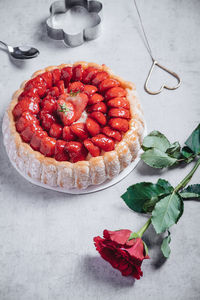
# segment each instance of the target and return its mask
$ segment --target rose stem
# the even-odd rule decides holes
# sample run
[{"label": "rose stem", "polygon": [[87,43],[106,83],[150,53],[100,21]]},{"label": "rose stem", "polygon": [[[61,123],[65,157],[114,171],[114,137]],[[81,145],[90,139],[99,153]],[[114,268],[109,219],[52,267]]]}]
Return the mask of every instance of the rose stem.
[{"label": "rose stem", "polygon": [[[184,188],[189,182],[196,171],[200,164],[200,158],[199,158],[196,163],[192,169],[186,176],[175,188],[173,192],[174,193],[178,192],[179,190]],[[142,237],[144,233],[148,228],[151,223],[151,218],[149,218],[145,224],[143,226],[137,233],[140,237]]]},{"label": "rose stem", "polygon": [[200,158],[199,158],[196,163],[192,169],[180,183],[175,187],[174,192],[178,192],[179,190],[184,188],[189,182],[197,169],[199,167],[200,163]]},{"label": "rose stem", "polygon": [[142,237],[144,233],[147,229],[151,223],[151,218],[149,218],[145,224],[143,226],[137,233],[140,237]]}]

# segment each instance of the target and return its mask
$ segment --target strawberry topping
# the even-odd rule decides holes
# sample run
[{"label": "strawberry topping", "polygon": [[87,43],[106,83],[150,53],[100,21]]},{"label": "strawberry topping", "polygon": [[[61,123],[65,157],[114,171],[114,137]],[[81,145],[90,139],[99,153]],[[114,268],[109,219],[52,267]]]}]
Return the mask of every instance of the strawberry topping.
[{"label": "strawberry topping", "polygon": [[114,150],[114,145],[115,147],[114,141],[110,138],[106,136],[103,134],[99,134],[91,138],[92,142],[97,146],[103,150],[106,151],[110,151]]},{"label": "strawberry topping", "polygon": [[66,142],[65,149],[69,155],[70,156],[70,160],[74,163],[78,161],[85,160],[85,159],[87,155],[87,151],[83,145],[82,143],[74,141],[70,141],[72,142]]},{"label": "strawberry topping", "polygon": [[55,152],[55,159],[58,161],[67,161],[69,160],[69,156],[65,149],[66,142],[62,140],[58,140],[56,141]]},{"label": "strawberry topping", "polygon": [[84,139],[84,145],[92,156],[94,157],[99,156],[101,151],[99,147],[94,145],[94,144],[90,139],[86,139],[85,141]]},{"label": "strawberry topping", "polygon": [[23,92],[18,96],[18,102],[15,106],[12,112],[15,120],[16,129],[20,134],[22,140],[30,145],[35,151],[40,151],[44,156],[53,157],[58,161],[69,161],[74,162],[85,160],[88,153],[95,157],[101,155],[101,150],[106,151],[112,151],[115,147],[115,143],[121,141],[123,135],[129,128],[129,120],[131,116],[130,109],[130,103],[126,97],[127,93],[118,80],[111,77],[108,72],[94,67],[89,67],[85,68],[81,63],[72,67],[71,66],[56,68],[38,75],[26,82]]},{"label": "strawberry topping", "polygon": [[55,152],[55,150],[56,140],[53,138],[49,137],[46,137],[42,138],[40,145],[40,152],[44,155],[48,157],[54,156]]}]

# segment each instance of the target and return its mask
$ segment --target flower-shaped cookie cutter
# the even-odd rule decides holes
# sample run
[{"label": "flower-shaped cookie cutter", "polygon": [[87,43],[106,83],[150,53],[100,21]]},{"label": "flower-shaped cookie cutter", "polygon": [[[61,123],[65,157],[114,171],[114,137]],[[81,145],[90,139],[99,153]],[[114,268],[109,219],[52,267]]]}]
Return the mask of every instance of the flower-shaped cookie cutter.
[{"label": "flower-shaped cookie cutter", "polygon": [[[49,37],[56,40],[62,40],[67,46],[74,47],[78,46],[84,43],[85,40],[92,40],[98,37],[100,33],[101,17],[102,8],[102,4],[98,1],[80,0],[60,0],[62,1],[57,1],[52,4],[50,8],[50,17],[46,20],[47,32]],[[71,9],[77,7],[81,7],[86,9],[90,16],[93,20],[92,25],[75,34],[70,34],[65,31],[61,28],[56,28],[55,23],[55,16],[59,14],[65,13]]]}]

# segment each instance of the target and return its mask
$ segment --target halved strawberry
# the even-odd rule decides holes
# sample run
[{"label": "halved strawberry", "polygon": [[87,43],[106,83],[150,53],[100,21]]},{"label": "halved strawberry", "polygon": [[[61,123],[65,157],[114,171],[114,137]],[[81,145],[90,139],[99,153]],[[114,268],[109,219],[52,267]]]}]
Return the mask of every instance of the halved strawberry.
[{"label": "halved strawberry", "polygon": [[37,118],[29,112],[23,112],[21,116],[16,123],[16,128],[18,132],[22,132],[25,128],[31,124],[33,124],[34,123],[39,125],[39,122]]},{"label": "halved strawberry", "polygon": [[114,139],[118,141],[121,141],[122,137],[121,133],[119,131],[115,130],[108,126],[106,126],[102,128],[101,131],[102,133],[109,137]]},{"label": "halved strawberry", "polygon": [[83,70],[82,65],[78,64],[80,65],[77,65],[72,68],[72,81],[81,81],[82,79]]},{"label": "halved strawberry", "polygon": [[100,93],[103,93],[109,89],[113,87],[116,87],[120,85],[119,81],[116,80],[111,78],[108,78],[104,80],[99,84],[98,89]]},{"label": "halved strawberry", "polygon": [[54,139],[58,139],[62,136],[62,132],[63,128],[60,124],[56,123],[53,123],[50,128],[49,133],[50,136],[56,138]]},{"label": "halved strawberry", "polygon": [[75,121],[79,120],[79,118],[80,118],[88,103],[88,96],[86,94],[82,93],[78,93],[77,95],[73,96],[70,97],[70,100],[73,105],[74,105],[75,113]]},{"label": "halved strawberry", "polygon": [[117,130],[121,132],[121,131],[124,132],[128,131],[129,127],[129,123],[126,119],[118,118],[111,118],[108,123],[108,126],[109,124],[112,128]]},{"label": "halved strawberry", "polygon": [[60,79],[61,75],[61,73],[60,69],[55,69],[53,70],[52,71],[52,80],[54,87]]},{"label": "halved strawberry", "polygon": [[97,93],[95,93],[89,97],[88,105],[92,105],[100,102],[104,100],[104,97],[101,95]]},{"label": "halved strawberry", "polygon": [[63,129],[62,135],[64,140],[67,141],[72,141],[76,139],[76,137],[71,130],[70,126],[64,126]]},{"label": "halved strawberry", "polygon": [[103,134],[99,134],[91,138],[92,142],[97,146],[100,148],[105,151],[110,151],[114,150],[115,145],[114,141],[110,138],[106,136]]},{"label": "halved strawberry", "polygon": [[86,84],[89,84],[92,80],[92,79],[98,71],[99,70],[93,67],[89,67],[85,69],[82,76],[82,82]]},{"label": "halved strawberry", "polygon": [[82,140],[84,140],[88,138],[88,134],[87,130],[86,125],[85,123],[74,123],[76,124],[72,124],[70,128],[71,128],[72,132],[79,138]]},{"label": "halved strawberry", "polygon": [[83,145],[82,143],[74,141],[70,141],[72,142],[67,142],[65,146],[65,149],[69,155],[70,156],[70,160],[74,163],[78,161],[85,160],[85,159],[87,155],[87,151]]},{"label": "halved strawberry", "polygon": [[107,120],[105,116],[102,112],[96,111],[97,112],[93,112],[88,116],[94,119],[101,125],[105,125],[107,122]]},{"label": "halved strawberry", "polygon": [[39,96],[36,88],[31,88],[31,89],[24,91],[19,95],[18,100],[19,101],[21,101],[24,97],[28,97],[32,99],[30,100],[35,100],[40,101],[40,97]]},{"label": "halved strawberry", "polygon": [[94,144],[90,139],[86,139],[85,141],[84,139],[84,145],[92,156],[95,157],[99,156],[101,151],[99,147],[94,145]]},{"label": "halved strawberry", "polygon": [[55,152],[55,159],[58,161],[67,161],[69,160],[69,156],[65,149],[66,142],[62,140],[58,140],[56,141]]},{"label": "halved strawberry", "polygon": [[49,113],[45,111],[41,110],[40,113],[40,117],[42,128],[46,130],[47,131],[49,131],[52,124],[56,122],[56,118],[52,115]]},{"label": "halved strawberry", "polygon": [[13,110],[13,115],[15,119],[17,119],[21,116],[23,112],[27,111],[32,113],[33,114],[38,114],[40,109],[39,110],[39,106],[38,101],[34,100],[31,99],[31,98],[25,97],[27,98],[24,98],[16,104]]},{"label": "halved strawberry", "polygon": [[125,97],[126,95],[126,90],[120,87],[114,87],[110,89],[105,93],[105,100],[108,100],[112,98],[121,97]]},{"label": "halved strawberry", "polygon": [[84,84],[82,82],[78,81],[73,81],[75,82],[70,83],[68,87],[68,91],[69,93],[73,93],[80,92],[84,90]]},{"label": "halved strawberry", "polygon": [[87,94],[89,96],[90,96],[97,92],[97,87],[93,85],[84,85],[84,89],[83,92]]},{"label": "halved strawberry", "polygon": [[34,150],[39,151],[42,138],[47,137],[47,132],[42,130],[38,131],[36,131],[33,135],[30,142],[30,145]]},{"label": "halved strawberry", "polygon": [[92,82],[93,85],[98,86],[101,82],[109,77],[109,74],[108,73],[104,71],[101,71],[99,72],[93,77]]},{"label": "halved strawberry", "polygon": [[54,97],[58,97],[60,93],[58,87],[54,86],[55,87],[51,87],[49,90],[48,89],[47,96],[50,95]]},{"label": "halved strawberry", "polygon": [[54,138],[48,137],[43,137],[40,144],[40,152],[44,155],[48,157],[52,157],[55,153],[55,149],[56,141]]},{"label": "halved strawberry", "polygon": [[61,95],[64,94],[65,91],[65,87],[64,82],[65,81],[61,80],[57,82],[56,85],[57,86],[59,90],[59,94]]},{"label": "halved strawberry", "polygon": [[72,75],[72,67],[63,67],[65,68],[61,69],[61,80],[65,81],[64,82],[65,87],[67,88],[70,81],[71,81]]},{"label": "halved strawberry", "polygon": [[43,129],[37,124],[33,124],[35,123],[31,124],[24,129],[21,133],[21,135],[20,133],[22,140],[23,138],[23,141],[27,143],[31,141],[33,135],[36,131],[40,131]]},{"label": "halved strawberry", "polygon": [[24,91],[28,91],[33,88],[37,89],[37,92],[40,97],[43,97],[45,94],[47,89],[47,85],[43,78],[39,75],[34,78],[30,80],[25,84]]},{"label": "halved strawberry", "polygon": [[114,98],[113,98],[107,102],[107,106],[110,107],[120,108],[120,107],[122,108],[129,109],[130,107],[129,101],[125,98],[118,97]]},{"label": "halved strawberry", "polygon": [[89,106],[87,110],[88,112],[99,111],[103,113],[106,113],[107,111],[107,107],[105,103],[104,102],[100,102],[98,103],[97,103],[93,105],[90,106],[90,108]]},{"label": "halved strawberry", "polygon": [[47,112],[51,114],[52,113],[55,111],[56,111],[57,107],[57,103],[55,99],[55,98],[50,95],[48,95],[42,100],[41,104],[42,110]]},{"label": "halved strawberry", "polygon": [[46,82],[47,88],[53,87],[52,86],[52,73],[47,71],[48,72],[43,72],[45,73],[41,74],[41,76],[44,80]]},{"label": "halved strawberry", "polygon": [[100,127],[98,123],[94,120],[93,119],[88,117],[86,121],[86,125],[87,129],[91,136],[94,136],[100,133]]},{"label": "halved strawberry", "polygon": [[130,114],[129,110],[122,108],[111,108],[108,113],[108,116],[113,117],[118,117],[128,119],[130,118]]},{"label": "halved strawberry", "polygon": [[69,94],[64,94],[62,95],[61,95],[57,102],[57,112],[60,117],[63,124],[66,125],[71,125],[75,120],[75,112],[74,105],[71,103],[70,98],[68,95]]}]

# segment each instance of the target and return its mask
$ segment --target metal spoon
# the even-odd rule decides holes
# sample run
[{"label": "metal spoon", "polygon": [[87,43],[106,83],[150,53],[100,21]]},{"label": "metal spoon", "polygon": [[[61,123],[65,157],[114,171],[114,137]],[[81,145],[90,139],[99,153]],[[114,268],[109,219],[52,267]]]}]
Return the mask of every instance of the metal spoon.
[{"label": "metal spoon", "polygon": [[38,56],[40,51],[35,48],[26,46],[13,47],[6,44],[5,42],[1,41],[0,42],[0,43],[4,45],[6,48],[6,49],[13,58],[21,60],[28,59],[30,59]]}]

